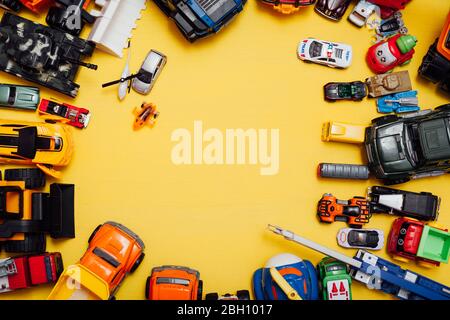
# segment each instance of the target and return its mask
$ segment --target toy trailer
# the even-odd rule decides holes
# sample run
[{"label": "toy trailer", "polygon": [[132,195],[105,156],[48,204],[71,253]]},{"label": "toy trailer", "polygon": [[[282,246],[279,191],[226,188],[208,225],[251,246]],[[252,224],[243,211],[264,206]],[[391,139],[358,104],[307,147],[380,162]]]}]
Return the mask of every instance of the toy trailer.
[{"label": "toy trailer", "polygon": [[417,300],[450,300],[450,287],[446,286],[421,275],[401,267],[364,250],[358,250],[355,256],[352,258],[307,239],[297,235],[292,232],[273,225],[269,225],[269,230],[284,237],[284,238],[341,261],[347,264],[351,267],[350,273],[354,279],[365,284],[372,289],[376,289],[395,296],[400,299]]}]

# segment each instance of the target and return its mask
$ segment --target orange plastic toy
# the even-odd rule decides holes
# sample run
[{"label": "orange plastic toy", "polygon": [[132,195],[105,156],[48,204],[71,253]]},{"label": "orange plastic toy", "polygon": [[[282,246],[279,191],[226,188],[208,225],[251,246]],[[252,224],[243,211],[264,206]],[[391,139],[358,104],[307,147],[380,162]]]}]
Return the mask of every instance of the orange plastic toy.
[{"label": "orange plastic toy", "polygon": [[159,116],[159,112],[156,110],[156,106],[154,104],[148,103],[143,103],[140,109],[136,108],[134,109],[134,113],[136,117],[135,120],[133,124],[133,130],[137,130],[141,128],[145,125],[152,127],[154,126],[156,118]]}]

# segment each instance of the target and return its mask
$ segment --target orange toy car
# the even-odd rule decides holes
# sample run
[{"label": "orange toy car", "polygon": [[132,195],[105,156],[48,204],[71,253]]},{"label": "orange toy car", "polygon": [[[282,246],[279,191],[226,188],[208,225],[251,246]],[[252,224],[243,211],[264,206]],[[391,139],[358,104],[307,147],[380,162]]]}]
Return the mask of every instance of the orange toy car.
[{"label": "orange toy car", "polygon": [[356,196],[349,200],[339,200],[331,194],[324,194],[318,203],[317,213],[321,222],[330,223],[336,221],[343,221],[348,223],[350,227],[357,228],[361,228],[364,224],[369,222],[371,216],[367,199]]},{"label": "orange toy car", "polygon": [[143,251],[145,247],[143,241],[133,232],[121,224],[114,222],[106,222],[95,229],[88,240],[89,246],[86,252],[80,260],[79,264],[85,267],[108,283],[110,290],[110,296],[113,297],[120,284],[128,273],[134,272],[143,260],[145,255]]},{"label": "orange toy car", "polygon": [[147,278],[146,289],[145,293],[147,299],[152,300],[202,300],[202,292],[203,284],[198,271],[186,267],[178,266],[162,266],[153,268],[152,271],[151,276]]},{"label": "orange toy car", "polygon": [[153,127],[159,114],[157,110],[155,105],[150,103],[143,103],[140,108],[135,108],[133,112],[135,116],[135,119],[133,123],[133,130],[137,130],[141,128],[146,125],[150,126],[148,127]]}]

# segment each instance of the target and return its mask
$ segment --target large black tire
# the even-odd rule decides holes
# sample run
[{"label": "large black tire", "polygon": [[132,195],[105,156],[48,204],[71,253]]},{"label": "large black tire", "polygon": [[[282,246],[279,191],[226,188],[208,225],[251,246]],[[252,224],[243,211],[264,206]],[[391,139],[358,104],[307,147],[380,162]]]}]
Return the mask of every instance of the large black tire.
[{"label": "large black tire", "polygon": [[103,225],[98,225],[95,229],[91,234],[88,240],[88,245],[94,237],[97,232],[102,226]]},{"label": "large black tire", "polygon": [[19,241],[9,240],[4,243],[4,248],[5,252],[14,253],[41,253],[45,252],[46,248],[46,239],[45,234],[41,233],[31,233],[29,234],[25,234],[25,239]]},{"label": "large black tire", "polygon": [[139,266],[142,262],[145,256],[145,253],[141,253],[141,254],[138,258],[133,265],[130,270],[130,273],[133,273]]},{"label": "large black tire", "polygon": [[219,297],[218,293],[209,293],[205,295],[205,300],[218,300],[219,298]]},{"label": "large black tire", "polygon": [[147,277],[145,289],[145,297],[148,301],[150,296],[150,290],[151,288],[150,283],[151,277],[149,277],[151,276]]},{"label": "large black tire", "polygon": [[396,121],[400,118],[396,115],[387,115],[385,116],[378,117],[372,120],[371,123],[375,125],[379,126]]},{"label": "large black tire", "polygon": [[4,179],[7,181],[25,181],[25,188],[30,189],[37,189],[45,187],[46,181],[45,173],[39,169],[35,168],[23,168],[19,169],[5,169],[5,175]]},{"label": "large black tire", "polygon": [[236,296],[237,296],[239,300],[250,300],[250,294],[248,290],[239,290],[238,292],[237,290]]},{"label": "large black tire", "polygon": [[442,105],[435,108],[435,110],[444,111],[450,111],[450,104],[444,104],[446,105]]},{"label": "large black tire", "polygon": [[410,181],[410,177],[394,177],[396,178],[385,179],[384,182],[385,185],[393,185],[405,183],[409,181]]},{"label": "large black tire", "polygon": [[201,280],[199,280],[197,295],[197,300],[202,300],[203,294],[203,281]]}]

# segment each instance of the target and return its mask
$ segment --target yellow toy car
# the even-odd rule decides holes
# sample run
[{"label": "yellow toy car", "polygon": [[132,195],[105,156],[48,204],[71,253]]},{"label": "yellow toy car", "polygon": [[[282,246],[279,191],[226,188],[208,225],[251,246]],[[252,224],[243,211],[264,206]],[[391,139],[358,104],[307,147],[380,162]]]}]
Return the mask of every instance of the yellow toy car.
[{"label": "yellow toy car", "polygon": [[323,124],[322,131],[322,141],[328,142],[330,141],[352,143],[360,144],[364,143],[365,135],[365,126],[345,123],[339,122],[330,121]]},{"label": "yellow toy car", "polygon": [[73,151],[73,143],[72,134],[69,127],[61,124],[43,123],[38,123],[18,121],[0,120],[0,163],[6,163],[26,165],[35,165],[45,173],[55,178],[60,178],[61,173],[53,168],[65,166],[70,162]]}]

